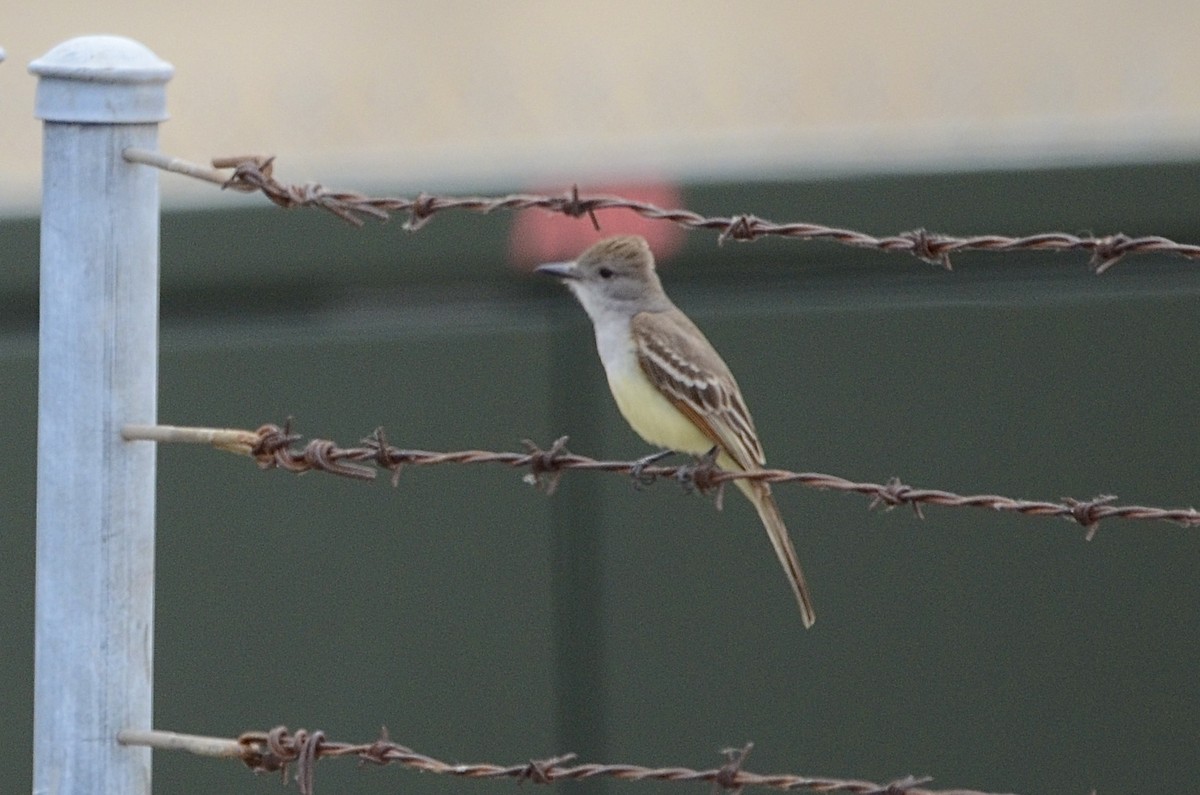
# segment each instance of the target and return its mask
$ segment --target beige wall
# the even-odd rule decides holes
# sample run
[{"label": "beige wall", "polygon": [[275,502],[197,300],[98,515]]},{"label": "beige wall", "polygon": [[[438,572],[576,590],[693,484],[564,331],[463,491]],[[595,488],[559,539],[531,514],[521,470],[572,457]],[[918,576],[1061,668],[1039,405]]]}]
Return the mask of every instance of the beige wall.
[{"label": "beige wall", "polygon": [[[277,153],[282,178],[409,190],[425,187],[488,188],[647,172],[691,177],[789,175],[828,171],[1194,156],[1200,152],[1200,4],[1193,2],[760,2],[445,2],[108,2],[9,3],[0,21],[0,41],[9,58],[0,68],[0,210],[34,206],[38,181],[38,128],[31,115],[35,80],[26,72],[27,63],[67,37],[89,33],[116,33],[140,40],[178,68],[169,90],[172,119],[164,128],[163,149],[190,159],[253,152]],[[165,193],[176,201],[217,200],[212,188],[167,179]]]}]

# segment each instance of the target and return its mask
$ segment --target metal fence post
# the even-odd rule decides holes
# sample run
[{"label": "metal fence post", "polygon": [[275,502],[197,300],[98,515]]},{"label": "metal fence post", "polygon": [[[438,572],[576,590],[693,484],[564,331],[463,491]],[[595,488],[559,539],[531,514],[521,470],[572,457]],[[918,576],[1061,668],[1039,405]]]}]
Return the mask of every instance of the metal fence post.
[{"label": "metal fence post", "polygon": [[154,559],[155,446],[121,441],[121,427],[128,423],[152,424],[156,421],[159,217],[157,171],[122,160],[124,147],[156,148],[158,123],[165,119],[165,86],[174,69],[139,43],[116,36],[92,36],[66,41],[29,65],[39,79],[35,113],[44,123],[41,243],[35,653],[34,793],[96,792],[147,795],[151,782],[150,750],[118,746],[116,735],[121,728],[151,726]]}]

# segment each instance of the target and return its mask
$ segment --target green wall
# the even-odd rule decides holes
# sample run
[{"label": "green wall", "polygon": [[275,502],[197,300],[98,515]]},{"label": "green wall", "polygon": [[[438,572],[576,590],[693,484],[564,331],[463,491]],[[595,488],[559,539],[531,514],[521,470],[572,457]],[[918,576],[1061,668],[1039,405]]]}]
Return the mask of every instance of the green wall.
[{"label": "green wall", "polygon": [[[584,760],[715,767],[719,748],[755,741],[749,770],[885,780],[911,773],[935,775],[935,786],[1011,792],[1179,792],[1200,778],[1199,528],[1109,521],[1090,544],[1070,522],[962,509],[867,511],[864,498],[783,486],[776,491],[814,590],[820,622],[804,633],[781,572],[749,507],[731,491],[724,511],[668,482],[637,490],[624,478],[571,472],[549,498],[504,467],[406,468],[397,486],[256,470],[252,462],[198,448],[160,450],[155,714],[158,728],[223,736],[278,724],[324,730],[335,740],[368,740],[386,723],[394,740],[448,761],[513,763],[573,750]],[[1115,492],[1124,502],[1187,507],[1200,495],[1196,340],[1200,339],[1200,263],[1132,258],[1101,278],[1087,272],[1085,255],[960,255],[951,274],[903,256],[776,240],[722,246],[698,232],[664,274],[669,292],[705,329],[740,378],[773,465],[869,480],[1050,500]],[[300,433],[353,443],[380,424],[399,447],[514,449],[569,433],[575,452],[630,459],[649,451],[624,426],[607,399],[583,314],[558,287],[514,274],[503,261],[509,216],[440,216],[415,235],[393,224],[354,230],[318,213],[287,213],[238,199],[240,210],[170,213],[163,222],[162,422],[249,427],[294,416]],[[705,212],[819,221],[884,234],[921,226],[949,232],[1122,231],[1200,240],[1194,209],[1200,166],[1172,165],[691,187],[686,204]],[[10,408],[3,485],[0,689],[0,779],[24,789],[30,773],[36,393],[36,222],[4,221],[0,396]],[[473,792],[508,787],[330,761],[317,767],[321,792]],[[275,777],[253,778],[236,764],[162,753],[155,756],[156,793],[276,791]]]}]

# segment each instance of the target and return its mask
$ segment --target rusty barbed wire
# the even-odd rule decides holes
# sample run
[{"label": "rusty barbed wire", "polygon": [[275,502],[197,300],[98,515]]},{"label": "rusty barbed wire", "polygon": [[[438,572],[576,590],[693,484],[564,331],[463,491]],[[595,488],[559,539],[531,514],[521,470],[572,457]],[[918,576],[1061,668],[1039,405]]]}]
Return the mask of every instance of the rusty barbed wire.
[{"label": "rusty barbed wire", "polygon": [[451,464],[500,464],[529,470],[524,480],[552,495],[563,473],[572,470],[601,471],[629,475],[639,487],[667,478],[701,494],[714,494],[719,508],[724,483],[738,479],[758,480],[773,484],[796,483],[813,489],[854,493],[870,498],[869,509],[908,506],[922,519],[922,506],[970,507],[1035,516],[1058,517],[1074,521],[1086,530],[1085,539],[1092,540],[1101,521],[1114,518],[1170,522],[1185,526],[1200,526],[1200,511],[1194,508],[1165,508],[1116,504],[1114,495],[1101,495],[1086,501],[1068,497],[1059,502],[1022,500],[993,494],[961,495],[946,490],[914,488],[894,477],[885,484],[858,482],[834,475],[774,469],[745,472],[723,471],[708,459],[671,467],[657,464],[663,453],[632,461],[599,460],[567,451],[568,436],[560,437],[546,450],[524,439],[524,453],[475,450],[440,452],[398,448],[388,443],[384,429],[379,427],[356,447],[342,447],[325,438],[306,441],[292,431],[290,420],[283,426],[264,424],[255,431],[163,426],[127,426],[122,433],[127,440],[204,443],[254,458],[262,469],[278,468],[295,473],[319,471],[360,480],[374,480],[380,470],[390,473],[393,485],[398,484],[403,467]]},{"label": "rusty barbed wire", "polygon": [[457,210],[486,214],[499,210],[540,209],[578,218],[587,215],[598,230],[597,211],[624,208],[649,219],[674,223],[685,228],[718,231],[718,240],[752,241],[765,236],[828,242],[886,252],[902,252],[950,270],[951,255],[966,251],[1080,251],[1090,254],[1089,266],[1100,275],[1127,256],[1154,253],[1174,255],[1193,260],[1200,259],[1200,245],[1180,243],[1161,236],[1134,237],[1121,233],[1098,236],[1081,236],[1063,232],[1050,232],[1018,237],[991,235],[957,237],[916,229],[881,238],[853,230],[803,222],[778,223],[747,214],[708,217],[687,209],[667,209],[645,202],[609,195],[581,196],[577,186],[561,195],[513,194],[496,197],[447,197],[422,193],[414,197],[370,197],[359,192],[329,189],[317,182],[287,185],[274,179],[274,156],[250,156],[214,158],[214,169],[233,169],[228,175],[146,150],[126,149],[125,159],[222,184],[223,188],[246,192],[259,192],[282,208],[314,207],[327,211],[357,227],[369,219],[387,221],[393,212],[409,214],[402,227],[411,232],[421,228],[438,212]]},{"label": "rusty barbed wire", "polygon": [[397,764],[424,772],[474,779],[511,779],[541,784],[606,777],[620,781],[698,782],[736,793],[749,786],[782,790],[857,795],[988,795],[982,792],[967,789],[935,790],[925,788],[932,778],[908,776],[883,784],[860,780],[780,774],[757,774],[743,770],[743,763],[754,744],[724,751],[727,762],[719,768],[699,770],[682,767],[647,767],[631,764],[571,764],[577,756],[568,754],[511,765],[446,763],[391,741],[385,726],[375,741],[357,744],[329,741],[323,731],[289,730],[283,725],[267,731],[245,732],[234,741],[155,731],[122,731],[118,739],[124,745],[140,745],[173,750],[188,750],[206,755],[236,757],[256,773],[280,773],[286,784],[290,766],[295,765],[295,779],[301,795],[314,795],[315,763],[322,758],[354,757],[362,764],[384,765]]}]

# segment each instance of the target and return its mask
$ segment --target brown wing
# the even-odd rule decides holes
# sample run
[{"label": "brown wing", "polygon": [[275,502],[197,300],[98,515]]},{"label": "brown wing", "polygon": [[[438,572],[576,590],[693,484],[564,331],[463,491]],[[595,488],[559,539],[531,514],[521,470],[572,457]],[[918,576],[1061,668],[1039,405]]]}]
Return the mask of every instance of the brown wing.
[{"label": "brown wing", "polygon": [[695,422],[709,438],[743,469],[757,469],[765,465],[765,456],[755,430],[753,421],[735,379],[720,356],[696,326],[678,308],[662,312],[642,312],[632,318],[631,325],[639,363],[649,379],[672,403]]}]

